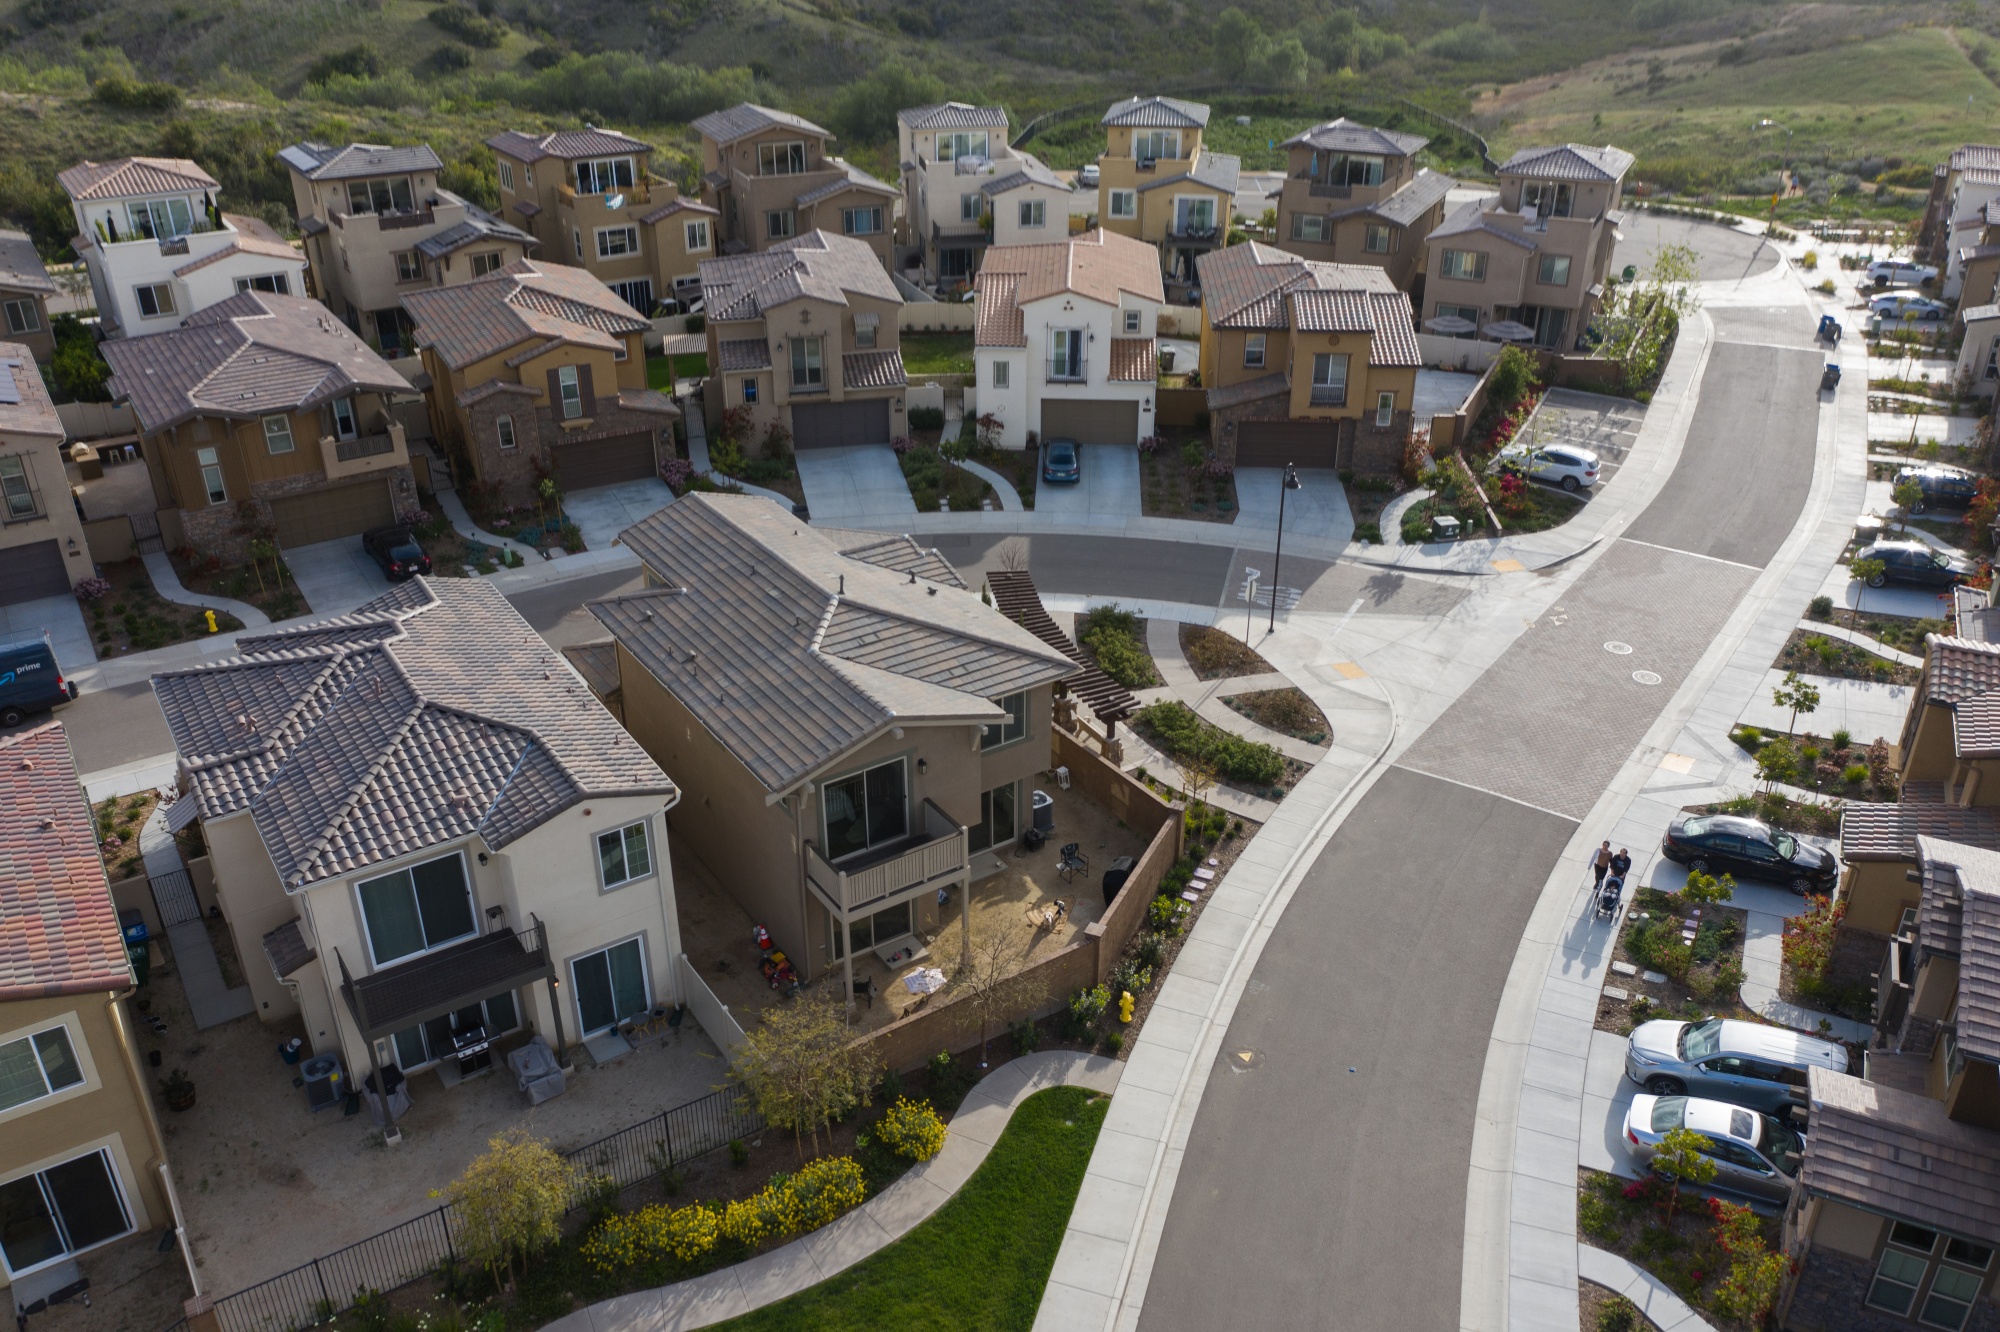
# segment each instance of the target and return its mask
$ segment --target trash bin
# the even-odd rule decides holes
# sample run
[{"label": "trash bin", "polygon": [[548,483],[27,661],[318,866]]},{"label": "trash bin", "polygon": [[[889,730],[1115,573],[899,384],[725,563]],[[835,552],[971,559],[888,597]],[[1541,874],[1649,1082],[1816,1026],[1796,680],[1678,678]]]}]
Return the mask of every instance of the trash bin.
[{"label": "trash bin", "polygon": [[127,945],[128,958],[131,963],[136,985],[144,987],[148,982],[150,971],[150,955],[149,944],[142,939]]},{"label": "trash bin", "polygon": [[150,938],[150,932],[140,908],[134,907],[121,910],[120,915],[121,930],[127,944],[142,944]]},{"label": "trash bin", "polygon": [[1032,813],[1032,828],[1046,835],[1054,830],[1053,799],[1041,790],[1034,790],[1031,797]]},{"label": "trash bin", "polygon": [[1112,862],[1102,876],[1103,893],[1105,905],[1110,906],[1117,894],[1129,878],[1135,862],[1133,857],[1121,856]]}]

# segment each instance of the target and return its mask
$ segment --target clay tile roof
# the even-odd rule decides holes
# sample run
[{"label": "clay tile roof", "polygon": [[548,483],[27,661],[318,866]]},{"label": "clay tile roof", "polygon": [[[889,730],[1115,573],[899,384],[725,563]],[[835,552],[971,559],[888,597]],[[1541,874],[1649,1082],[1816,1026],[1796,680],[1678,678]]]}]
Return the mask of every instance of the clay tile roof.
[{"label": "clay tile roof", "polygon": [[2000,1154],[1994,1132],[1952,1121],[1941,1101],[1816,1067],[1809,1070],[1810,1123],[1799,1183],[1808,1193],[1853,1203],[1869,1211],[1904,1219],[1991,1245],[2000,1244]]},{"label": "clay tile roof", "polygon": [[1960,758],[1992,757],[2000,756],[2000,690],[1963,700],[1953,709],[1952,726],[1956,753]]},{"label": "clay tile roof", "polygon": [[1197,261],[1204,301],[1211,323],[1218,327],[1288,328],[1289,312],[1283,299],[1284,293],[1302,288],[1393,293],[1394,285],[1383,270],[1368,265],[1342,265],[1308,261],[1274,247],[1252,241],[1203,254]]},{"label": "clay tile roof", "polygon": [[103,163],[86,161],[58,173],[58,181],[73,200],[103,199],[214,190],[219,188],[217,181],[192,160],[174,158],[126,157]]},{"label": "clay tile roof", "polygon": [[1148,128],[1200,128],[1208,124],[1211,109],[1205,104],[1162,96],[1134,96],[1113,104],[1099,122],[1105,126]]},{"label": "clay tile roof", "polygon": [[441,169],[442,162],[428,144],[401,147],[352,143],[339,147],[308,141],[283,148],[276,156],[289,167],[314,181],[361,178]]},{"label": "clay tile roof", "polygon": [[452,253],[469,245],[490,241],[506,242],[521,245],[525,250],[539,247],[539,240],[529,233],[506,223],[498,217],[448,192],[439,190],[439,198],[462,204],[465,209],[465,219],[418,242],[416,248],[428,256],[435,258]]},{"label": "clay tile roof", "polygon": [[698,200],[678,195],[639,217],[641,224],[653,224],[681,212],[690,212],[710,216],[719,216],[719,210]]},{"label": "clay tile roof", "polygon": [[1959,991],[1956,1021],[1959,1046],[1967,1055],[1990,1062],[2000,1062],[2000,895],[1988,884],[1965,884],[1961,933]]},{"label": "clay tile roof", "polygon": [[762,339],[738,339],[734,340],[718,340],[718,369],[722,371],[742,372],[769,369],[771,365],[768,343]]},{"label": "clay tile roof", "polygon": [[856,352],[843,355],[843,377],[846,389],[876,389],[907,385],[907,378],[900,348]]},{"label": "clay tile roof", "polygon": [[416,324],[416,337],[455,370],[529,342],[537,346],[555,342],[618,350],[627,335],[646,332],[651,326],[588,270],[521,259],[492,274],[461,285],[406,293],[402,303]]},{"label": "clay tile roof", "polygon": [[1900,804],[1849,802],[1842,811],[1840,827],[1841,856],[1845,860],[1883,860],[1916,862],[1919,836],[1933,837],[2000,852],[2000,808],[1962,807],[1938,802],[1914,800],[1908,787]]},{"label": "clay tile roof", "polygon": [[1113,338],[1110,343],[1110,365],[1109,378],[1114,381],[1139,382],[1154,382],[1158,376],[1157,342],[1150,338]]},{"label": "clay tile roof", "polygon": [[1941,635],[1931,635],[1928,640],[1929,653],[1927,702],[1953,704],[2000,688],[2000,645]]},{"label": "clay tile roof", "polygon": [[768,309],[805,297],[847,306],[848,292],[901,305],[902,298],[872,247],[857,239],[816,230],[760,252],[703,260],[698,267],[709,320],[735,321],[761,318]]},{"label": "clay tile roof", "polygon": [[1165,299],[1156,248],[1138,240],[1099,229],[1059,242],[988,248],[974,284],[979,295],[975,345],[1025,346],[1020,306],[1066,292],[1115,306],[1125,293],[1157,304]]},{"label": "clay tile roof", "polygon": [[1954,150],[1948,160],[1948,168],[1954,172],[1976,167],[2000,168],[2000,146],[1969,144]]},{"label": "clay tile roof", "polygon": [[30,237],[24,232],[0,228],[0,287],[15,291],[30,291],[54,295],[58,290],[57,285],[49,275]]},{"label": "clay tile roof", "polygon": [[1612,146],[1595,147],[1570,143],[1551,147],[1524,148],[1513,155],[1498,168],[1502,174],[1517,174],[1544,179],[1609,182],[1621,179],[1634,163],[1634,154]]},{"label": "clay tile roof", "polygon": [[1373,332],[1374,312],[1366,291],[1303,288],[1289,293],[1294,325],[1301,332]]},{"label": "clay tile roof", "polygon": [[1373,308],[1374,326],[1369,355],[1369,365],[1379,367],[1421,367],[1423,356],[1417,340],[1410,300],[1408,293],[1396,292],[1370,292],[1369,298]]},{"label": "clay tile roof", "polygon": [[814,123],[794,114],[745,102],[733,107],[707,114],[694,120],[690,126],[701,136],[721,144],[727,144],[767,129],[784,128],[825,137],[831,133]]},{"label": "clay tile roof", "polygon": [[978,128],[1007,128],[1008,116],[1005,108],[997,106],[976,106],[960,102],[948,101],[942,103],[903,109],[897,113],[897,120],[912,130],[926,130]]},{"label": "clay tile roof", "polygon": [[850,189],[857,189],[890,197],[898,197],[900,193],[896,188],[843,160],[834,159],[834,165],[839,173],[834,179],[798,195],[795,201],[799,206],[809,207]]},{"label": "clay tile roof", "polygon": [[132,983],[124,942],[97,845],[95,829],[62,723],[53,721],[0,739],[0,1001],[122,990]]},{"label": "clay tile roof", "polygon": [[0,394],[0,431],[63,438],[67,433],[47,387],[29,349],[21,344],[0,341],[0,389],[11,385],[15,402],[4,401],[6,394]]},{"label": "clay tile roof", "polygon": [[651,153],[649,144],[615,131],[588,126],[583,130],[561,131],[535,136],[506,130],[487,139],[486,145],[515,159],[530,163],[549,157],[572,160],[608,155]]},{"label": "clay tile roof", "polygon": [[1391,156],[1410,156],[1430,142],[1426,137],[1380,129],[1342,117],[1306,130],[1283,143],[1281,147],[1303,146],[1323,151]]},{"label": "clay tile roof", "polygon": [[975,278],[975,344],[979,346],[1025,347],[1026,343],[1023,311],[1014,296],[1020,280],[1018,274],[989,271],[981,271]]}]

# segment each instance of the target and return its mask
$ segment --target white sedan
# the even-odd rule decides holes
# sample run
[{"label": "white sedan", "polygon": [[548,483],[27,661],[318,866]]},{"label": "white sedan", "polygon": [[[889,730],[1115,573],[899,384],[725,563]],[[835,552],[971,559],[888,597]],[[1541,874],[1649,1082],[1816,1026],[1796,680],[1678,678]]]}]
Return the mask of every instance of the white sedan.
[{"label": "white sedan", "polygon": [[1600,476],[1600,459],[1594,452],[1570,446],[1545,446],[1534,450],[1525,444],[1514,444],[1501,451],[1495,462],[1496,468],[1509,464],[1525,472],[1531,479],[1558,486],[1571,493],[1594,487]]},{"label": "white sedan", "polygon": [[1901,293],[1877,298],[1870,307],[1876,316],[1893,321],[1941,321],[1949,312],[1948,305],[1930,298]]}]

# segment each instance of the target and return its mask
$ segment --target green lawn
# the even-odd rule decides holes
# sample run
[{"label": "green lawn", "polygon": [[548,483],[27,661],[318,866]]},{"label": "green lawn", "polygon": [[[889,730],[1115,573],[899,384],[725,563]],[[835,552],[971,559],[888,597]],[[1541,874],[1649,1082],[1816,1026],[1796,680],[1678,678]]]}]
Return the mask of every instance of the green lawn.
[{"label": "green lawn", "polygon": [[900,340],[906,372],[910,375],[927,374],[972,374],[974,369],[973,338],[971,332],[961,333],[910,332],[902,334]]},{"label": "green lawn", "polygon": [[1109,1101],[1084,1088],[1062,1087],[1038,1093],[1020,1104],[995,1148],[964,1188],[934,1215],[901,1240],[847,1271],[798,1295],[719,1326],[731,1330],[895,1332],[899,1329],[1024,1330],[1031,1327]]},{"label": "green lawn", "polygon": [[668,358],[661,356],[649,356],[646,363],[648,387],[657,390],[671,392],[675,375],[681,378],[699,378],[707,375],[707,361],[705,352],[671,357],[671,367]]}]

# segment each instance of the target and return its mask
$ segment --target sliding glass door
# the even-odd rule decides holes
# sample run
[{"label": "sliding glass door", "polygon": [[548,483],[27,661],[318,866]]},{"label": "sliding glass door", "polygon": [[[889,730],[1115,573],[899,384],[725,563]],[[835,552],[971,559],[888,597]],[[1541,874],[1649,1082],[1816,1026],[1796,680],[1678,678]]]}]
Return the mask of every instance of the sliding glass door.
[{"label": "sliding glass door", "polygon": [[107,1151],[100,1150],[0,1186],[0,1248],[10,1272],[17,1277],[39,1266],[127,1234],[134,1229]]},{"label": "sliding glass door", "polygon": [[586,1036],[615,1027],[620,1021],[646,1013],[651,1004],[641,940],[635,938],[574,960],[571,965],[581,1033]]}]

